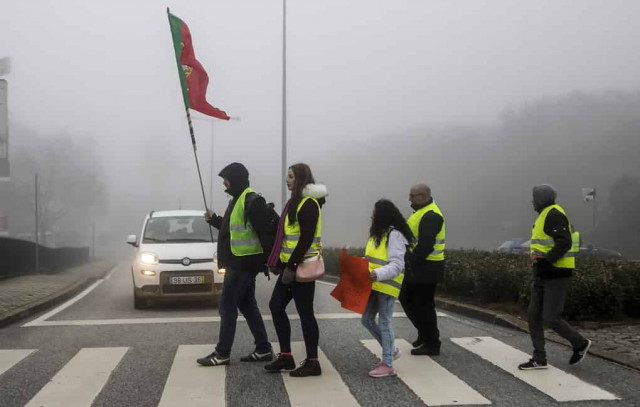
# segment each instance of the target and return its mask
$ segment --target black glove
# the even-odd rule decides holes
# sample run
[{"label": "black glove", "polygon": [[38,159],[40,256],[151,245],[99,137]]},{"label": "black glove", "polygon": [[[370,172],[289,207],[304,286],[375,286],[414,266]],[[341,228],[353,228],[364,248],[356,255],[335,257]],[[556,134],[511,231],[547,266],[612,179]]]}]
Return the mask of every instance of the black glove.
[{"label": "black glove", "polygon": [[539,272],[541,277],[545,278],[551,276],[553,272],[553,267],[549,260],[545,258],[539,258],[534,262],[534,266]]},{"label": "black glove", "polygon": [[294,282],[295,280],[295,271],[294,271],[288,267],[286,267],[283,272],[282,275],[282,282],[284,285],[288,285]]},{"label": "black glove", "polygon": [[217,217],[216,213],[210,210],[208,210],[204,215],[207,223],[209,223],[213,220],[212,219],[218,218]]},{"label": "black glove", "polygon": [[262,272],[270,281],[269,267],[265,264],[261,264],[259,270],[259,272]]}]

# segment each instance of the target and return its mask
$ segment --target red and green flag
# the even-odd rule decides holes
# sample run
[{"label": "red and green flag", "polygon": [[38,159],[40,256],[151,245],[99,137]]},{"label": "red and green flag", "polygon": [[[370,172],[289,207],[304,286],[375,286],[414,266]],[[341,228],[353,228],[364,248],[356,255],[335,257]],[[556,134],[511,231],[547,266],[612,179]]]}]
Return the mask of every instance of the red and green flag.
[{"label": "red and green flag", "polygon": [[229,116],[223,111],[212,106],[206,99],[206,94],[209,78],[201,63],[196,59],[191,36],[188,26],[179,18],[172,14],[167,10],[180,80],[185,107],[193,109],[206,115],[225,120],[229,120]]}]

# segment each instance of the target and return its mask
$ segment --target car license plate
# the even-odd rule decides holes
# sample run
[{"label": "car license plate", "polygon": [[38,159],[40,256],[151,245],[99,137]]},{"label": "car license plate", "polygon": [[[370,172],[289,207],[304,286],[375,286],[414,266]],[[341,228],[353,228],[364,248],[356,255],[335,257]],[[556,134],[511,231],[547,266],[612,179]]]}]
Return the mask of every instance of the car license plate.
[{"label": "car license plate", "polygon": [[181,276],[179,277],[171,277],[170,280],[170,284],[174,285],[185,284],[203,284],[204,282],[204,276]]}]

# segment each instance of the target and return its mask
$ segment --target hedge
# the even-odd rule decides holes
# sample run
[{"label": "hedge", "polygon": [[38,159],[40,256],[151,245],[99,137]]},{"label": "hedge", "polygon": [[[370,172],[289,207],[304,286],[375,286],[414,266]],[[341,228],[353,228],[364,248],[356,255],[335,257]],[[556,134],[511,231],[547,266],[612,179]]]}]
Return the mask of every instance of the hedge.
[{"label": "hedge", "polygon": [[[526,308],[530,299],[531,275],[531,263],[527,255],[473,250],[446,250],[445,280],[437,286],[440,293],[463,298],[477,304],[498,303],[516,303]],[[609,261],[587,256],[579,256],[577,260],[578,267],[574,272],[565,303],[564,316],[570,320],[610,320],[627,317],[640,318],[640,261]],[[325,248],[323,253],[328,274],[339,275],[339,248]],[[364,248],[350,248],[350,254],[363,256]]]}]

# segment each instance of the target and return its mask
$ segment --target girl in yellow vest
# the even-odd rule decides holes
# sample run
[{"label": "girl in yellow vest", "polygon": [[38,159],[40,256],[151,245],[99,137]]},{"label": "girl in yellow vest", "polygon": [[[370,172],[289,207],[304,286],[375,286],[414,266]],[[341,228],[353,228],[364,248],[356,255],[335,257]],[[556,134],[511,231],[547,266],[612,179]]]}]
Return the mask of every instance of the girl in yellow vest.
[{"label": "girl in yellow vest", "polygon": [[[397,207],[389,200],[383,199],[376,202],[372,215],[372,220],[365,255],[369,262],[369,278],[372,283],[372,288],[365,311],[362,317],[362,323],[382,347],[382,359],[368,374],[372,377],[377,378],[397,375],[393,366],[393,360],[401,356],[400,348],[395,347],[394,341],[395,337],[392,328],[392,317],[395,301],[398,297],[404,276],[404,259],[407,247],[413,239],[412,232]],[[379,322],[375,322],[377,313]]]},{"label": "girl in yellow vest", "polygon": [[[298,264],[321,253],[321,208],[324,203],[327,193],[325,185],[316,185],[308,165],[300,163],[290,167],[287,174],[287,185],[292,196],[285,206],[276,241],[283,241],[279,247],[274,246],[274,250],[279,250],[279,260],[275,267],[279,274],[269,304],[281,351],[276,361],[265,366],[265,370],[272,372],[289,371],[292,377],[320,376],[321,372],[318,356],[319,331],[313,308],[315,281],[307,282],[295,282],[295,274]],[[286,308],[293,298],[300,318],[306,350],[306,358],[296,370],[290,343],[291,329]]]}]

